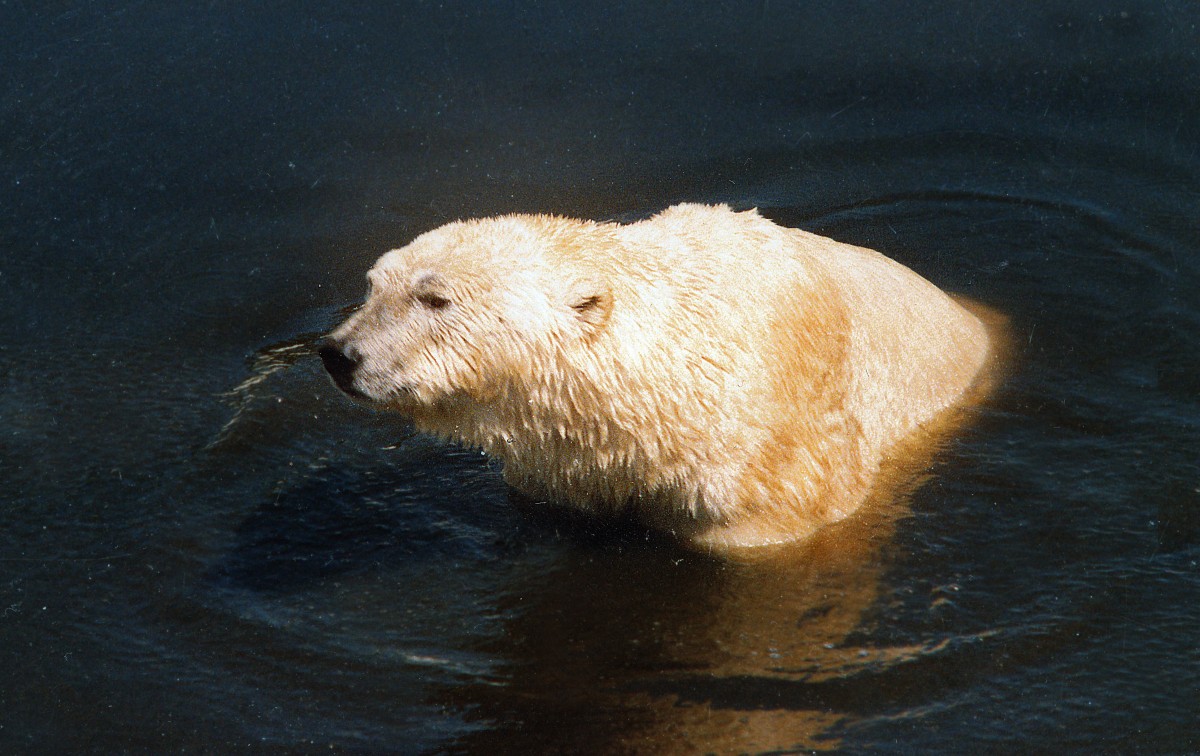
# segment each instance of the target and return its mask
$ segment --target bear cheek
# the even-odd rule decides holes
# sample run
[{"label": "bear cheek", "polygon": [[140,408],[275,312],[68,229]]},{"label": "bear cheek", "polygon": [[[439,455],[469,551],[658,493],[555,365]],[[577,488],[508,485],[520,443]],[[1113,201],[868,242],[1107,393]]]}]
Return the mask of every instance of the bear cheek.
[{"label": "bear cheek", "polygon": [[520,375],[520,356],[526,351],[522,348],[521,339],[510,330],[505,328],[502,320],[496,328],[481,329],[469,335],[464,334],[454,346],[451,363],[447,365],[449,376],[459,394],[465,395],[478,404],[491,404],[499,400],[514,377]]},{"label": "bear cheek", "polygon": [[500,366],[481,350],[472,350],[468,353],[456,355],[454,367],[449,366],[448,377],[453,393],[466,396],[472,401],[481,405],[494,403],[500,396],[501,377]]}]

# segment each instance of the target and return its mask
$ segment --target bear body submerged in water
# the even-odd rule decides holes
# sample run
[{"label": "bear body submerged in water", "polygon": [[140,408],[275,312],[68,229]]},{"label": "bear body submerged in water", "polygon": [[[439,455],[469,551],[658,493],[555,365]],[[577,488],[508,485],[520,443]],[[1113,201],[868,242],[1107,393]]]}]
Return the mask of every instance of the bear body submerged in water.
[{"label": "bear body submerged in water", "polygon": [[382,256],[368,275],[370,290],[364,305],[322,343],[320,355],[339,388],[357,399],[410,417],[417,428],[480,449],[503,462],[505,481],[526,495],[598,514],[634,514],[644,523],[694,547],[719,549],[794,541],[850,514],[866,499],[890,450],[967,396],[989,358],[989,333],[980,320],[919,275],[877,253],[771,223],[753,211],[690,204],[675,206],[645,221],[622,225],[526,214],[450,223]]}]

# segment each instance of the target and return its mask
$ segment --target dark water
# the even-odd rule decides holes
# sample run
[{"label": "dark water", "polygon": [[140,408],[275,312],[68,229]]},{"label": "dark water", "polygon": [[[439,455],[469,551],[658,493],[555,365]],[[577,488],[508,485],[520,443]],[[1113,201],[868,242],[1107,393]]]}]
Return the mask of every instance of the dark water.
[{"label": "dark water", "polygon": [[[239,3],[0,2],[0,750],[11,752],[214,750],[421,752],[955,751],[1184,752],[1200,750],[1200,12],[1195,2],[907,3],[614,3],[597,10],[550,3]],[[777,220],[882,250],[939,283],[1009,314],[1016,348],[1010,376],[909,496],[830,529],[787,564],[719,564],[631,534],[597,534],[515,508],[489,463],[347,404],[324,379],[311,342],[362,294],[361,275],[377,254],[453,217],[544,210],[595,218],[632,218],[684,199],[756,206]]]}]

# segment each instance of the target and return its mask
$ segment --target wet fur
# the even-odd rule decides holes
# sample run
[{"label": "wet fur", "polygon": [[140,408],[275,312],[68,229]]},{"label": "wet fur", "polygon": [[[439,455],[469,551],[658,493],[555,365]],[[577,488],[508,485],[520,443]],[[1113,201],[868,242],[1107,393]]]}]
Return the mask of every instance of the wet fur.
[{"label": "wet fur", "polygon": [[601,515],[634,512],[646,523],[688,544],[718,549],[798,540],[854,511],[866,498],[889,450],[965,396],[988,360],[989,336],[981,321],[930,283],[877,253],[772,224],[754,211],[735,213],[723,206],[679,205],[642,222],[623,226],[544,216],[511,216],[450,224],[384,256],[372,271],[373,290],[363,309],[330,336],[359,360],[352,393],[410,416],[419,428],[483,450],[504,463],[505,480],[527,495]]}]

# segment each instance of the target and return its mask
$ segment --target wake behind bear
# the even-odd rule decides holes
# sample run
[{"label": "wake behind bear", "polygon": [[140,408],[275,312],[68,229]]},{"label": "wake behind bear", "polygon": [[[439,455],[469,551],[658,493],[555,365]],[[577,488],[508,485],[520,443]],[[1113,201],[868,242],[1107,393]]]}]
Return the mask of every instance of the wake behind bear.
[{"label": "wake behind bear", "polygon": [[772,223],[754,211],[734,212],[724,206],[682,204],[628,226],[530,214],[452,222],[382,256],[368,275],[370,289],[364,305],[322,343],[320,357],[339,388],[359,401],[407,415],[418,429],[477,448],[502,461],[506,483],[531,497],[601,515],[628,514],[692,547],[720,550],[794,541],[850,514],[866,500],[889,454],[903,453],[903,442],[969,395],[989,359],[989,332],[978,318],[919,275],[878,253]]}]

